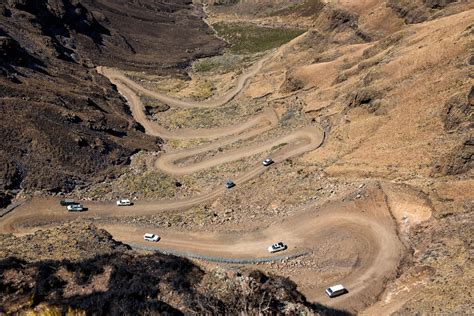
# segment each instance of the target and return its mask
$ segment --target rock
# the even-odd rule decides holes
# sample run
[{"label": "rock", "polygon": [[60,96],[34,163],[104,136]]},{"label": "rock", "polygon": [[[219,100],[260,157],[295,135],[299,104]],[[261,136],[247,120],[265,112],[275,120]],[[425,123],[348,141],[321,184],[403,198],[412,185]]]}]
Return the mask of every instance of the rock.
[{"label": "rock", "polygon": [[467,137],[456,147],[448,154],[444,157],[442,159],[439,163],[434,166],[432,174],[436,175],[453,175],[465,173],[472,169],[474,165],[474,138]]},{"label": "rock", "polygon": [[280,92],[287,93],[294,92],[304,88],[304,84],[302,81],[287,74],[285,81],[283,83],[280,88]]},{"label": "rock", "polygon": [[350,109],[363,106],[367,107],[368,111],[372,113],[376,111],[380,107],[380,102],[374,102],[382,97],[382,93],[372,88],[364,87],[353,93],[349,96],[347,108]]},{"label": "rock", "polygon": [[443,111],[441,115],[444,124],[445,130],[456,130],[467,129],[474,126],[474,86],[472,86],[468,94],[462,93],[458,93],[451,97],[446,103]]}]

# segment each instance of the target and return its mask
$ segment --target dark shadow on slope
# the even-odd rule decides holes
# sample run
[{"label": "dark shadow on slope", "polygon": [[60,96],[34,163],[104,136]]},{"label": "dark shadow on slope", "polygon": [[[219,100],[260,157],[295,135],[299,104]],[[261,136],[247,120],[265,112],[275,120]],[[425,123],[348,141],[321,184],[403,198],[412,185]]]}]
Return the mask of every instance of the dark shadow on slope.
[{"label": "dark shadow on slope", "polygon": [[[179,292],[183,296],[193,301],[192,284],[199,283],[203,275],[203,271],[186,259],[168,256],[156,255],[138,256],[126,253],[116,253],[111,255],[99,256],[81,262],[61,261],[44,261],[31,263],[15,258],[8,258],[0,261],[0,287],[1,297],[0,306],[6,306],[13,301],[22,297],[30,301],[30,309],[42,303],[57,307],[64,312],[71,308],[87,311],[87,314],[102,315],[145,314],[166,312],[172,315],[181,315],[182,313],[159,299],[160,296],[169,295],[169,293],[160,293],[159,285],[164,286],[171,291]],[[4,274],[12,271],[21,272],[24,279],[12,281],[6,279]],[[67,287],[68,283],[74,285],[83,294],[74,293]],[[66,274],[74,280],[64,281]],[[106,291],[102,291],[104,281],[107,282]]]},{"label": "dark shadow on slope", "polygon": [[58,36],[70,37],[70,30],[74,31],[91,38],[98,45],[103,45],[103,35],[110,35],[110,31],[99,23],[89,11],[80,3],[76,1],[64,0],[57,1],[57,5],[50,5],[45,1],[40,1],[26,0],[28,1],[12,0],[11,7],[28,12],[35,16],[35,21],[40,25],[44,34],[54,38]]},{"label": "dark shadow on slope", "polygon": [[45,65],[42,61],[28,53],[17,41],[7,34],[4,30],[0,28],[0,75],[4,76],[13,81],[17,75],[21,75],[15,70],[15,66],[27,67],[31,69],[42,73],[47,75],[47,73],[44,69]]},{"label": "dark shadow on slope", "polygon": [[[8,313],[13,307],[24,306],[24,311],[45,303],[65,312],[69,309],[86,311],[89,315],[137,315],[162,313],[172,315],[180,315],[184,313],[237,315],[243,312],[253,314],[263,310],[263,314],[274,315],[282,314],[286,303],[297,303],[322,315],[351,315],[346,312],[308,303],[302,294],[297,291],[295,283],[286,278],[275,276],[267,276],[259,271],[249,272],[245,293],[238,288],[224,301],[216,296],[215,292],[208,293],[199,289],[203,286],[204,271],[187,259],[173,256],[158,254],[141,255],[131,252],[117,252],[77,262],[66,260],[58,261],[50,260],[30,262],[13,257],[0,260],[0,313]],[[224,283],[232,279],[218,281]]]}]

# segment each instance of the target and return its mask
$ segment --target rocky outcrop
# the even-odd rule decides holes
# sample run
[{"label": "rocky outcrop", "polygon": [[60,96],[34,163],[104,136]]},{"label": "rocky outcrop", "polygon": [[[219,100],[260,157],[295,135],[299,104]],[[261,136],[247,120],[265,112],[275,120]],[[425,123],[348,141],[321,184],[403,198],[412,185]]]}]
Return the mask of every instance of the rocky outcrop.
[{"label": "rocky outcrop", "polygon": [[353,108],[362,107],[366,107],[370,113],[377,111],[381,104],[380,100],[383,96],[381,92],[370,87],[364,87],[348,95],[348,102],[347,109],[349,110]]},{"label": "rocky outcrop", "polygon": [[391,8],[399,17],[404,19],[407,24],[412,24],[424,22],[437,12],[437,10],[443,9],[451,3],[457,2],[457,0],[392,0],[387,0],[387,6]]},{"label": "rocky outcrop", "polygon": [[294,92],[304,88],[304,83],[300,80],[296,78],[293,76],[287,74],[285,80],[281,86],[280,89],[281,92],[286,93]]},{"label": "rocky outcrop", "polygon": [[434,9],[440,9],[444,8],[449,4],[455,2],[457,2],[457,0],[424,0],[424,4],[428,7]]},{"label": "rocky outcrop", "polygon": [[466,97],[466,93],[459,93],[451,97],[446,103],[444,109],[442,113],[442,119],[446,130],[465,130],[469,129],[474,128],[474,85]]},{"label": "rocky outcrop", "polygon": [[450,175],[457,175],[469,172],[474,166],[474,137],[468,136],[453,150],[440,161],[434,168],[434,174],[443,176]]}]

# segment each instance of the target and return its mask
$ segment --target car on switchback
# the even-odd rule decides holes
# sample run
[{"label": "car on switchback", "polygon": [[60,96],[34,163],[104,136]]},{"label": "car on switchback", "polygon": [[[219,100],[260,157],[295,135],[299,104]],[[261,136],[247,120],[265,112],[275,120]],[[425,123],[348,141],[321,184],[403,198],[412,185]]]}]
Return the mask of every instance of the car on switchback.
[{"label": "car on switchback", "polygon": [[160,240],[160,236],[159,236],[155,234],[150,233],[146,233],[144,236],[144,240],[146,241],[153,242],[158,242]]},{"label": "car on switchback", "polygon": [[340,284],[329,287],[325,290],[326,294],[331,298],[332,298],[348,293],[347,289],[342,285]]},{"label": "car on switchback", "polygon": [[274,163],[274,161],[270,158],[265,159],[262,163],[263,165],[264,166],[268,166]]},{"label": "car on switchback", "polygon": [[132,202],[128,199],[121,199],[116,201],[117,206],[131,206],[132,204]]},{"label": "car on switchback", "polygon": [[80,212],[85,210],[85,208],[80,204],[72,204],[67,206],[67,210],[70,212]]},{"label": "car on switchback", "polygon": [[282,242],[278,242],[268,247],[268,251],[271,253],[273,253],[285,250],[287,249],[287,245],[286,245]]}]

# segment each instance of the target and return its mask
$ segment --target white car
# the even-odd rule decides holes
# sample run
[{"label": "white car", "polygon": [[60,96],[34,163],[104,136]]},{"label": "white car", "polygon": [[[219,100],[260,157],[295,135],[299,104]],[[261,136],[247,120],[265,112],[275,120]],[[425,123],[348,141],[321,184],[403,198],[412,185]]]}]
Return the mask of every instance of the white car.
[{"label": "white car", "polygon": [[327,295],[331,298],[332,298],[348,293],[347,289],[342,285],[341,284],[337,284],[339,285],[332,286],[326,289],[325,291]]},{"label": "white car", "polygon": [[273,244],[267,248],[270,253],[273,253],[285,250],[287,249],[287,245],[286,245],[282,242],[278,242],[278,243]]},{"label": "white car", "polygon": [[131,201],[128,199],[121,199],[116,201],[117,206],[128,206],[132,205]]},{"label": "white car", "polygon": [[160,240],[160,236],[159,236],[155,234],[150,233],[146,233],[144,236],[144,240],[147,241],[154,242],[158,242]]},{"label": "white car", "polygon": [[270,158],[265,159],[262,163],[263,165],[264,166],[268,166],[274,163],[274,161]]},{"label": "white car", "polygon": [[84,210],[84,207],[82,205],[78,204],[72,204],[67,206],[67,210],[70,212],[80,212]]}]

